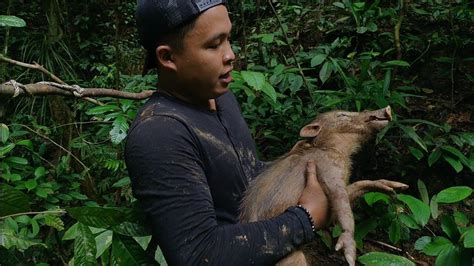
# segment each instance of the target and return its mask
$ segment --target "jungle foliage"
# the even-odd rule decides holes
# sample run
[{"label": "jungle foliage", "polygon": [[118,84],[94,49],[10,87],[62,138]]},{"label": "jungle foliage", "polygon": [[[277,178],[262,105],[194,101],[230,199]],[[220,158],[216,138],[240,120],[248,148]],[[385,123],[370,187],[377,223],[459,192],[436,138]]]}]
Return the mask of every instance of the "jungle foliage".
[{"label": "jungle foliage", "polygon": [[[394,121],[355,158],[353,179],[390,179],[406,182],[412,188],[403,194],[389,195],[374,192],[366,194],[355,209],[359,262],[365,265],[384,265],[389,261],[399,265],[413,265],[420,262],[439,265],[471,265],[474,246],[473,208],[474,166],[474,125],[473,121],[474,75],[474,4],[464,0],[317,1],[305,0],[244,1],[231,1],[229,8],[234,25],[232,45],[238,55],[231,88],[242,105],[242,112],[254,136],[262,158],[270,160],[288,151],[298,139],[299,128],[319,113],[333,109],[359,110],[380,108],[390,105],[394,111]],[[0,94],[0,264],[5,265],[98,265],[127,265],[152,264],[144,254],[150,238],[131,192],[130,181],[123,159],[123,146],[128,128],[143,100],[98,98],[102,106],[87,101],[56,96],[34,97],[13,97]],[[157,79],[154,73],[141,77],[141,69],[144,52],[138,44],[134,21],[135,1],[115,0],[66,1],[62,0],[6,1],[0,2],[0,56],[28,63],[36,62],[69,84],[78,84],[84,88],[115,88],[128,93],[154,89]],[[0,84],[13,79],[24,84],[51,80],[44,73],[8,63],[0,58]],[[319,232],[321,243],[331,249],[339,230],[337,226],[328,231]],[[162,264],[166,263],[158,249],[155,259]]]}]

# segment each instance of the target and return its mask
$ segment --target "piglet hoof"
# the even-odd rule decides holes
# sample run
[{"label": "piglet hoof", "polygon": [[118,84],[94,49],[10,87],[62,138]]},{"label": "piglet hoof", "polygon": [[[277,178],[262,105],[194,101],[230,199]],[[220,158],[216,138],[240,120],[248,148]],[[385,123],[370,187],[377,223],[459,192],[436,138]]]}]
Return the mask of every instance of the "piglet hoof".
[{"label": "piglet hoof", "polygon": [[346,260],[350,266],[355,266],[356,250],[356,244],[353,235],[353,233],[345,231],[339,236],[337,243],[335,247],[336,251],[338,251],[342,248],[344,251],[344,255],[346,259]]}]

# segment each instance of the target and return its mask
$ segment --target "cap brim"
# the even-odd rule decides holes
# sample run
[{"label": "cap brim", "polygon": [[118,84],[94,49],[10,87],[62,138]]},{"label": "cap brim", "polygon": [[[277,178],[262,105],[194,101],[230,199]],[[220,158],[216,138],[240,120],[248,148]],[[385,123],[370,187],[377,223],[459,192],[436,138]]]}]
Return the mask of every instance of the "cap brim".
[{"label": "cap brim", "polygon": [[142,76],[144,76],[147,74],[149,70],[157,67],[156,61],[156,57],[154,53],[154,52],[147,50],[144,66],[143,67]]}]

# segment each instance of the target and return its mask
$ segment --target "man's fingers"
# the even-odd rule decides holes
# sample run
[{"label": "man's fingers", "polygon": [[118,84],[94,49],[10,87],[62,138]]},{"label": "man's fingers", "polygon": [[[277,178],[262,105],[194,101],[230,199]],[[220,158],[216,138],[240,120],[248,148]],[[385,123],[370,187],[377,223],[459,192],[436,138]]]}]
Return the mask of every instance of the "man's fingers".
[{"label": "man's fingers", "polygon": [[318,182],[316,172],[316,165],[314,161],[313,160],[309,160],[306,167],[306,174],[307,184],[310,185],[315,186],[313,185],[318,185]]}]

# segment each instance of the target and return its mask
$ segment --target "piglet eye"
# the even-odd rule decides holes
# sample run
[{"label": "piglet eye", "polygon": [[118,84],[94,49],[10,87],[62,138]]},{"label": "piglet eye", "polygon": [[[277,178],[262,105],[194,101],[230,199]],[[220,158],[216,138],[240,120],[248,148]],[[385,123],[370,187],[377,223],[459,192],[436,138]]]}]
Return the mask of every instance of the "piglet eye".
[{"label": "piglet eye", "polygon": [[339,113],[338,115],[337,113],[337,117],[346,117],[347,115],[343,113]]}]

